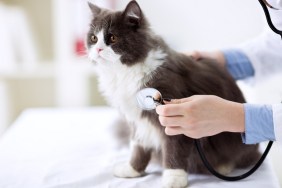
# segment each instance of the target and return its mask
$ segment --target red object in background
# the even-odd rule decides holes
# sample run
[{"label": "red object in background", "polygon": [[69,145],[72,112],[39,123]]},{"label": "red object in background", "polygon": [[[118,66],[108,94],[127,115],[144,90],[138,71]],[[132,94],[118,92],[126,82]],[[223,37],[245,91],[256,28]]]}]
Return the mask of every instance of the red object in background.
[{"label": "red object in background", "polygon": [[85,42],[84,39],[77,39],[75,42],[75,51],[76,55],[81,56],[87,55],[86,54]]}]

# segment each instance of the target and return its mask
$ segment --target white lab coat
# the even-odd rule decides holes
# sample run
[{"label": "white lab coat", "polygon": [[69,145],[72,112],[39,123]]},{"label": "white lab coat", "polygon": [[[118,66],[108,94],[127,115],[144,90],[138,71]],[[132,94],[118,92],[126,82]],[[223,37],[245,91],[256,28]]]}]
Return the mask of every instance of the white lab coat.
[{"label": "white lab coat", "polygon": [[[252,63],[255,71],[255,80],[259,81],[259,80],[278,72],[282,74],[282,41],[281,37],[268,28],[268,31],[263,34],[259,37],[241,46],[242,50],[248,57]],[[282,142],[282,104],[277,103],[276,105],[272,105],[274,126],[274,129],[276,140]],[[281,8],[278,10],[270,10],[271,18],[274,24],[278,29],[282,30],[282,0],[272,0],[272,6]],[[282,79],[281,82],[282,85]]]}]

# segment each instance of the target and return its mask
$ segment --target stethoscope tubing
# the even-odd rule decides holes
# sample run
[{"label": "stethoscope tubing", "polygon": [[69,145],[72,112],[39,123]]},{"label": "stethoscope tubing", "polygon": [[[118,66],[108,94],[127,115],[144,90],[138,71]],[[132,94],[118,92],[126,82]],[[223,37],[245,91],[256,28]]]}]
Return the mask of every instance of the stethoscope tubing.
[{"label": "stethoscope tubing", "polygon": [[269,142],[264,152],[261,157],[258,161],[250,170],[243,174],[236,176],[227,176],[223,175],[218,172],[211,166],[206,157],[202,149],[199,139],[194,139],[195,146],[203,163],[210,173],[220,179],[227,181],[238,181],[246,178],[253,174],[261,165],[263,163],[271,148],[273,143],[273,141],[269,141]]},{"label": "stethoscope tubing", "polygon": [[277,29],[272,22],[268,9],[266,5],[263,0],[259,0],[260,3],[262,7],[266,17],[267,21],[267,22],[269,26],[272,30],[272,31],[281,36],[281,40],[282,38],[282,31]]},{"label": "stethoscope tubing", "polygon": [[[199,139],[194,139],[195,146],[203,163],[210,173],[220,179],[227,181],[238,181],[246,178],[253,174],[261,165],[264,161],[268,154],[272,146],[273,142],[274,141],[269,141],[267,146],[264,152],[261,157],[255,165],[248,171],[243,174],[236,176],[227,176],[223,175],[218,172],[211,166],[206,157],[202,149]],[[282,31],[278,30],[273,24],[271,20],[269,12],[267,7],[263,0],[259,0],[260,3],[264,11],[269,27],[277,34],[281,36],[281,40],[282,38]]]}]

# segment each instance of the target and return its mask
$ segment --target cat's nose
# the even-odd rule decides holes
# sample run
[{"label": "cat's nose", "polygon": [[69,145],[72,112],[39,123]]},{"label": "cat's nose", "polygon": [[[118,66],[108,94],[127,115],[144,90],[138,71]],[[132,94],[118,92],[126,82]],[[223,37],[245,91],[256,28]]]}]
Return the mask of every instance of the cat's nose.
[{"label": "cat's nose", "polygon": [[97,48],[97,51],[98,53],[102,51],[104,49],[100,48]]}]

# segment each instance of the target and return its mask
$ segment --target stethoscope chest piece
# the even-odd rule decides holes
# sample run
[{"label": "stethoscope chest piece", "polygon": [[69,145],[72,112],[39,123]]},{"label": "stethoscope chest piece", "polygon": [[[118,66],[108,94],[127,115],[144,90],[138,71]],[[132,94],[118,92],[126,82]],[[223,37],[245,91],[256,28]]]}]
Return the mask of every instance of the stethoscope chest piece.
[{"label": "stethoscope chest piece", "polygon": [[161,94],[157,89],[151,88],[144,88],[137,93],[136,97],[138,104],[139,107],[144,110],[152,110],[156,108],[159,105],[163,104],[163,102]]}]

